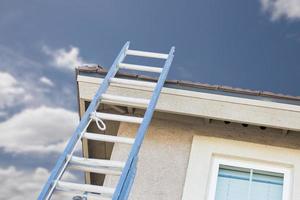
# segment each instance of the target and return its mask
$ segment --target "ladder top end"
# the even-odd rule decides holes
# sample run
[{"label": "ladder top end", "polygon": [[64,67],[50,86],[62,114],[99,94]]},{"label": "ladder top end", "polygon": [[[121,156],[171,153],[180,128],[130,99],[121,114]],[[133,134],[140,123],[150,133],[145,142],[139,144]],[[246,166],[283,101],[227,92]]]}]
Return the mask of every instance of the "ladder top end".
[{"label": "ladder top end", "polygon": [[125,46],[125,50],[128,50],[130,45],[130,41],[127,41],[124,46],[123,49]]},{"label": "ladder top end", "polygon": [[170,50],[169,55],[173,55],[175,51],[175,46],[172,46]]}]

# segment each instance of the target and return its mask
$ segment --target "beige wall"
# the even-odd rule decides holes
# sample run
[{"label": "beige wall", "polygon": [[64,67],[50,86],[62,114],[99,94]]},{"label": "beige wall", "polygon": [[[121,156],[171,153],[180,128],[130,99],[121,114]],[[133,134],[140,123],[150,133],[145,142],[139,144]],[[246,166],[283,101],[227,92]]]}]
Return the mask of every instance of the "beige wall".
[{"label": "beige wall", "polygon": [[[181,198],[186,172],[186,167],[188,163],[189,153],[192,137],[187,135],[183,134],[185,132],[184,127],[178,126],[173,122],[165,123],[165,121],[155,120],[151,127],[149,128],[149,132],[142,146],[138,162],[138,169],[132,191],[129,199],[144,200],[175,200]],[[113,150],[112,156],[111,160],[124,160],[124,159],[129,151],[130,146],[124,145],[116,145]],[[133,137],[137,127],[126,123],[122,123],[119,130],[119,135]],[[106,181],[105,185],[115,185],[114,181],[109,177]]]},{"label": "beige wall", "polygon": [[[156,115],[152,122],[145,140],[142,146],[139,156],[138,169],[136,177],[130,197],[133,200],[161,200],[178,200],[182,199],[187,170],[193,138],[196,135],[203,135],[207,136],[222,137],[235,140],[224,140],[234,144],[238,144],[237,140],[241,140],[283,146],[289,146],[291,143],[294,148],[299,148],[299,142],[295,145],[295,138],[299,139],[299,133],[291,133],[291,135],[282,134],[281,130],[271,129],[262,130],[257,127],[243,127],[239,124],[230,124],[226,125],[222,122],[218,121],[208,123],[203,119],[199,118],[179,117],[172,115]],[[293,161],[300,161],[300,154],[299,150],[262,145],[255,144],[247,142],[239,146],[240,151],[255,147],[256,154],[252,154],[253,157],[257,156],[266,151],[270,157],[273,153],[277,155],[277,159],[290,164]],[[203,177],[201,177],[203,183],[207,181],[207,174],[209,170],[207,163],[212,152],[212,148],[206,151],[204,145],[199,153],[200,159],[198,165],[202,166]],[[128,145],[114,145],[111,160],[125,160],[130,148]],[[121,123],[118,133],[118,135],[133,137],[137,129],[136,125],[125,123]],[[226,153],[226,148],[223,148],[223,140],[214,140],[213,137],[209,137],[208,144],[215,144]],[[116,178],[107,176],[104,185],[109,186],[115,186],[116,182]],[[204,191],[206,188],[205,183],[198,189]],[[300,199],[300,195],[295,193],[294,199]],[[198,199],[205,199],[202,192]],[[288,158],[284,155],[291,153]],[[238,152],[239,148],[234,151]],[[186,200],[191,200],[187,197]]]},{"label": "beige wall", "polygon": [[[134,200],[160,200],[178,200],[182,198],[190,154],[193,136],[210,136],[213,145],[217,144],[222,148],[224,142],[216,142],[212,137],[228,139],[233,144],[237,141],[248,142],[241,146],[245,151],[248,146],[264,144],[263,148],[257,148],[257,155],[268,150],[270,156],[280,151],[273,150],[274,146],[282,150],[283,154],[279,154],[278,160],[286,162],[284,154],[293,152],[295,162],[300,159],[296,149],[300,149],[300,127],[299,123],[300,111],[299,106],[218,95],[168,88],[163,88],[157,107],[157,111],[164,112],[155,115],[141,150],[138,165],[138,171],[130,198]],[[84,156],[94,158],[109,158],[111,146],[106,143],[91,141],[83,141]],[[90,101],[101,81],[97,78],[78,76],[79,94],[81,101]],[[122,85],[116,85],[112,84],[108,93],[134,97],[145,97],[150,95],[151,91],[144,88],[129,87]],[[137,126],[121,122],[119,129],[115,126],[103,134],[121,135],[134,138]],[[126,156],[130,149],[129,145],[115,145],[112,152],[112,160],[126,160]],[[126,107],[136,107],[136,105],[124,105],[119,102],[105,102],[103,103],[117,105],[127,114],[138,114]],[[104,176],[94,175],[90,176],[87,172],[86,182],[94,184],[101,184]],[[113,186],[116,182],[115,177],[106,177],[103,184]],[[207,162],[207,152],[203,151],[198,154],[205,156],[199,162]],[[95,128],[91,126],[88,131],[97,132]],[[236,123],[225,124],[223,120],[231,121]],[[267,127],[264,131],[259,126]],[[205,166],[206,173],[210,166]],[[295,200],[300,198],[299,196],[294,196]],[[81,104],[81,111],[85,109]],[[115,112],[121,112],[118,108]],[[241,123],[246,123],[243,127]],[[111,122],[107,123],[113,126]]]}]

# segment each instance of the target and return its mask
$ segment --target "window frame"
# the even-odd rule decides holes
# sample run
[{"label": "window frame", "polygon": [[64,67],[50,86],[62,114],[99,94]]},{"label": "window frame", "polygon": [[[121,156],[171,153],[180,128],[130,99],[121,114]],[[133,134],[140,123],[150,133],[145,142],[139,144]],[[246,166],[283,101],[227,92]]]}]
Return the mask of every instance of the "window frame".
[{"label": "window frame", "polygon": [[292,189],[291,180],[291,169],[278,165],[271,163],[267,163],[254,161],[250,160],[246,160],[231,158],[219,156],[213,156],[212,161],[211,174],[209,179],[208,192],[207,200],[215,200],[218,176],[221,165],[231,166],[233,167],[250,169],[283,174],[283,187],[282,200],[290,200],[291,194],[291,187]]}]

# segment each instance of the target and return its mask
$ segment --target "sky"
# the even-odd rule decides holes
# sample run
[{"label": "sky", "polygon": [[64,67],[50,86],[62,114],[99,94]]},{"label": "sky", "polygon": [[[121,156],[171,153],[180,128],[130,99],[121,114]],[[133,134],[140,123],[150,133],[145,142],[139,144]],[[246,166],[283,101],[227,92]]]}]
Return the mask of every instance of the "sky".
[{"label": "sky", "polygon": [[[75,74],[75,67],[88,63],[94,63],[109,68],[119,51],[126,41],[131,41],[131,47],[135,49],[167,53],[172,45],[176,47],[175,57],[168,78],[188,80],[212,84],[267,91],[299,96],[300,75],[300,0],[254,0],[250,1],[230,0],[225,1],[207,0],[188,0],[184,1],[172,0],[132,0],[88,1],[70,0],[60,1],[56,0],[48,1],[29,0],[25,1],[9,0],[1,0],[0,5],[0,186],[0,199],[14,200],[35,199],[48,176],[57,158],[78,122]],[[75,175],[70,174],[71,179],[76,179]]]}]

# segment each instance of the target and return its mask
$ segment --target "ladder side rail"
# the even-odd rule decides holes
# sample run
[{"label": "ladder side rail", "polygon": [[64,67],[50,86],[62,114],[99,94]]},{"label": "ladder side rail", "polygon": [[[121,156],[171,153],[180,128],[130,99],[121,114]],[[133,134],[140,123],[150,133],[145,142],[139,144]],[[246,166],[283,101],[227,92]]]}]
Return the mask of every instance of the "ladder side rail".
[{"label": "ladder side rail", "polygon": [[132,164],[128,173],[128,176],[124,184],[124,188],[125,188],[120,195],[119,199],[122,199],[127,200],[129,197],[132,186],[134,182],[135,177],[137,169],[137,162],[138,158],[137,156],[133,159]]},{"label": "ladder side rail", "polygon": [[139,128],[137,132],[136,138],[129,155],[116,188],[116,190],[113,196],[112,200],[124,200],[121,198],[121,193],[126,192],[126,188],[124,188],[124,184],[128,177],[129,179],[129,173],[132,163],[134,159],[138,154],[141,145],[145,136],[147,130],[152,118],[155,108],[157,102],[161,91],[167,77],[174,55],[175,47],[172,47],[169,53],[169,55],[164,65],[163,70],[159,77],[157,84],[155,88],[148,107],[145,113],[143,121]]},{"label": "ladder side rail", "polygon": [[127,51],[131,42],[126,42],[119,54],[113,63],[105,78],[96,93],[88,108],[84,114],[80,122],[68,143],[63,152],[56,163],[56,164],[52,171],[50,176],[47,181],[38,197],[38,200],[45,200],[50,198],[54,189],[56,185],[54,181],[60,178],[66,167],[69,161],[68,155],[71,155],[75,146],[82,136],[85,131],[90,120],[90,114],[95,110],[96,110],[100,102],[101,97],[103,93],[108,89],[109,83],[110,78],[114,77],[118,70],[118,64],[123,61],[126,55],[126,51]]},{"label": "ladder side rail", "polygon": [[137,169],[137,163],[138,157],[135,157],[131,163],[128,173],[127,177],[124,183],[124,188],[125,188],[120,194],[119,199],[123,199],[122,200],[128,199],[128,198],[130,194],[131,188],[134,182],[135,177]]}]

